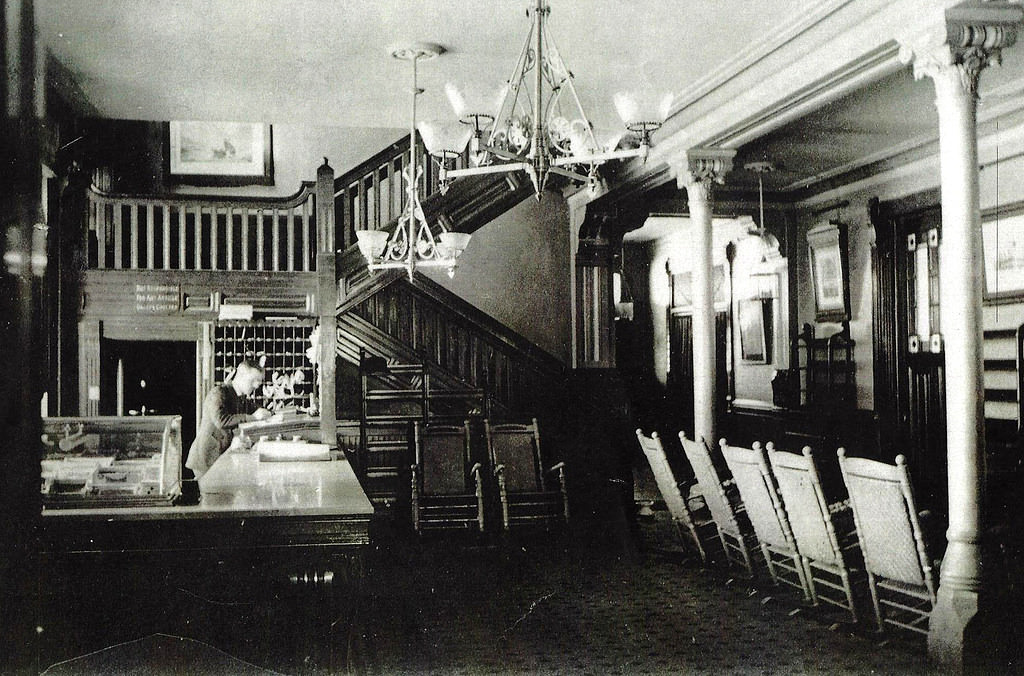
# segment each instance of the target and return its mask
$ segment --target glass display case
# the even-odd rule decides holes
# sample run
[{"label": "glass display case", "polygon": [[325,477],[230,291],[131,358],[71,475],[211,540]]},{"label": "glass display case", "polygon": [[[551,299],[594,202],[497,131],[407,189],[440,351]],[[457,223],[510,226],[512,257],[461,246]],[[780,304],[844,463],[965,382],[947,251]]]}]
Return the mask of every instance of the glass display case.
[{"label": "glass display case", "polygon": [[44,417],[42,421],[41,450],[41,486],[43,509],[169,505],[180,489],[182,461],[181,416],[162,416],[100,417]]}]

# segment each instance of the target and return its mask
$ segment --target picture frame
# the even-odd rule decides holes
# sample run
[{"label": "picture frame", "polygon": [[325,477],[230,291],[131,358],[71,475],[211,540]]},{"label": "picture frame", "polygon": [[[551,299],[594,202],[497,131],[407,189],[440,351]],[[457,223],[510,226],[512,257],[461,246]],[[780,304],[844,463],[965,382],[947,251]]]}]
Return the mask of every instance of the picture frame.
[{"label": "picture frame", "polygon": [[771,325],[771,300],[755,298],[737,300],[737,308],[739,324],[741,358],[743,362],[766,364],[771,362],[771,348],[768,329]]},{"label": "picture frame", "polygon": [[1024,207],[1011,212],[995,212],[982,219],[983,258],[983,273],[984,277],[983,298],[988,303],[1006,303],[1024,298]]},{"label": "picture frame", "polygon": [[808,231],[806,237],[809,248],[809,258],[812,286],[814,293],[816,316],[817,322],[842,322],[850,319],[849,278],[846,226],[840,222],[833,220],[815,226]]},{"label": "picture frame", "polygon": [[165,175],[169,183],[208,186],[273,185],[273,149],[271,125],[258,123],[200,121],[170,121],[165,126]]},{"label": "picture frame", "polygon": [[[692,272],[688,271],[674,274],[670,270],[671,307],[676,310],[692,308]],[[720,264],[712,267],[713,302],[716,308],[727,305],[729,301],[728,294],[727,277],[725,271],[725,266]]]}]

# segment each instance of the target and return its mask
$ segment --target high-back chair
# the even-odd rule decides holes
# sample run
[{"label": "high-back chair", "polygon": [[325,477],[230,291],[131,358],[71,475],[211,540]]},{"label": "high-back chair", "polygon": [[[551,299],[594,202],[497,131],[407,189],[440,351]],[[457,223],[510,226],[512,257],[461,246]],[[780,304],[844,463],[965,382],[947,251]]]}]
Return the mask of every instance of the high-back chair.
[{"label": "high-back chair", "polygon": [[502,511],[503,528],[507,531],[514,526],[563,520],[569,522],[569,506],[564,462],[559,462],[547,468],[543,467],[538,423],[535,417],[530,424],[507,423],[501,424],[491,424],[489,420],[485,420],[485,430],[489,457],[497,482]]},{"label": "high-back chair", "polygon": [[784,583],[799,589],[806,601],[812,600],[810,586],[798,551],[784,503],[780,498],[765,448],[758,442],[754,442],[752,449],[729,445],[725,439],[720,439],[721,450],[743,502],[747,516],[758,538],[771,578],[776,585]]},{"label": "high-back chair", "polygon": [[839,465],[849,493],[879,630],[887,624],[927,635],[929,618],[936,599],[936,585],[928,546],[921,526],[904,455],[898,455],[893,465],[867,459],[846,457],[845,449],[838,450]]},{"label": "high-back chair", "polygon": [[648,462],[673,521],[682,539],[691,545],[693,549],[700,557],[702,563],[706,563],[707,555],[702,536],[709,528],[714,528],[714,524],[710,519],[698,517],[695,511],[705,506],[702,498],[696,498],[693,505],[684,495],[684,485],[676,480],[676,476],[668,462],[661,440],[657,432],[652,432],[650,437],[644,435],[641,429],[637,429],[636,434],[641,448]]},{"label": "high-back chair", "polygon": [[743,526],[739,517],[744,509],[731,479],[724,481],[714,464],[709,450],[703,441],[688,440],[684,432],[679,432],[679,438],[702,491],[704,500],[716,525],[721,543],[727,560],[742,566],[751,577],[754,573],[748,540],[752,535],[743,515]]},{"label": "high-back chair", "polygon": [[770,441],[767,445],[768,458],[790,521],[795,541],[803,563],[813,604],[824,601],[848,611],[853,622],[857,622],[857,611],[851,577],[851,568],[857,557],[857,544],[851,510],[845,502],[829,503],[826,499],[817,465],[810,447],[804,447],[800,454],[775,450]]},{"label": "high-back chair", "polygon": [[484,529],[484,510],[482,468],[480,463],[472,463],[470,452],[470,433],[469,420],[462,425],[425,425],[417,421],[414,427],[416,463],[412,467],[412,491],[411,496],[413,524],[417,532],[434,529],[474,529],[481,533]]}]

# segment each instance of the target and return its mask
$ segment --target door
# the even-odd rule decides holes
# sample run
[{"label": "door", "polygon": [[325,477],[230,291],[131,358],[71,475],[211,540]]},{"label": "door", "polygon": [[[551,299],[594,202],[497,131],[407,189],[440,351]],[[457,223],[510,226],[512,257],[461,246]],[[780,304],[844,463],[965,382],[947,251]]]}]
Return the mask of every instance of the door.
[{"label": "door", "polygon": [[903,213],[876,204],[871,212],[877,235],[873,260],[874,296],[875,403],[882,429],[893,430],[882,443],[889,462],[898,453],[905,455],[920,502],[938,512],[945,514],[947,500],[944,348],[941,331],[941,310],[939,300],[941,214],[938,205]]},{"label": "door", "polygon": [[[694,433],[693,343],[692,314],[669,314],[669,368],[666,391],[665,408],[662,418],[676,429],[684,430],[691,439]],[[719,418],[717,425],[721,425],[721,418],[726,409],[727,397],[729,393],[729,381],[726,357],[728,318],[727,312],[716,312],[715,330],[716,334],[716,412]]]}]

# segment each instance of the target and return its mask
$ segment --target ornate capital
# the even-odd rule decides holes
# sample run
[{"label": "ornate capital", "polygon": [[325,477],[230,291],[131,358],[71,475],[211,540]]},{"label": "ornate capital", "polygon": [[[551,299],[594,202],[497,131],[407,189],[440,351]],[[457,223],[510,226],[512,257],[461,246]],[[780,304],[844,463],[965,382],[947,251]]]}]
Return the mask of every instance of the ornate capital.
[{"label": "ornate capital", "polygon": [[685,188],[692,193],[694,189],[704,190],[705,197],[709,197],[713,183],[723,183],[725,175],[732,169],[732,162],[737,151],[730,149],[705,148],[695,148],[687,151],[684,156],[676,159],[672,164],[677,180],[678,187]]},{"label": "ornate capital", "polygon": [[905,35],[900,38],[900,59],[906,63],[913,62],[915,80],[927,76],[933,79],[940,94],[947,89],[952,93],[958,91],[976,98],[980,73],[987,66],[1000,64],[1001,49],[1015,43],[1018,25],[1024,20],[1024,9],[1018,4],[998,1],[976,2],[962,4],[945,10],[942,23],[932,25],[914,35]]}]

